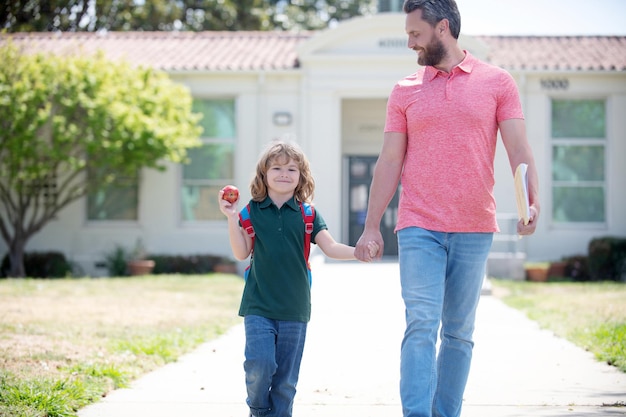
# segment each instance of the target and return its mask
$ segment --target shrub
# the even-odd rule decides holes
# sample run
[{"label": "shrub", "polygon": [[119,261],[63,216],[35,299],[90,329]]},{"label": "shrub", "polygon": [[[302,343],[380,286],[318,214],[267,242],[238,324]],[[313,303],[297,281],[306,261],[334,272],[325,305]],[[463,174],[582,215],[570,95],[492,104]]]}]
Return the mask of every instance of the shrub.
[{"label": "shrub", "polygon": [[574,281],[589,281],[590,277],[588,269],[588,261],[586,256],[582,255],[576,255],[570,257],[564,258],[565,265],[564,272],[565,277],[570,278]]},{"label": "shrub", "polygon": [[155,267],[153,271],[154,274],[168,274],[172,273],[185,274],[200,274],[213,272],[215,267],[222,259],[222,257],[213,255],[150,255],[149,258],[155,261]]},{"label": "shrub", "polygon": [[127,261],[129,256],[125,248],[119,245],[117,245],[110,253],[106,254],[104,263],[110,276],[115,277],[124,276],[128,275],[127,266]]},{"label": "shrub", "polygon": [[[155,264],[152,274],[202,274],[215,272],[216,266],[227,261],[223,257],[214,255],[202,254],[187,255],[143,254],[142,258],[153,260]],[[104,263],[110,276],[120,277],[129,275],[127,263],[135,255],[131,252],[119,244],[113,250],[105,255]]]},{"label": "shrub", "polygon": [[588,249],[588,264],[591,280],[596,281],[607,280],[620,281],[626,273],[626,238],[610,237],[600,237],[590,241]]},{"label": "shrub", "polygon": [[[24,264],[26,276],[34,278],[62,278],[72,275],[72,266],[67,260],[63,253],[54,251],[46,252],[30,252],[24,254]],[[10,267],[10,261],[7,253],[3,259],[0,269],[2,277],[6,277]]]}]

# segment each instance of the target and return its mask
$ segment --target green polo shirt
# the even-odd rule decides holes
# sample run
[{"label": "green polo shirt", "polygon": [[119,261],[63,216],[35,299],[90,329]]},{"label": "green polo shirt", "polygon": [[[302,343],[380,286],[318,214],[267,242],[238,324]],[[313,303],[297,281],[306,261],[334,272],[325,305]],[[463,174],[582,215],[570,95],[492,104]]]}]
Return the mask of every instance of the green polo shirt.
[{"label": "green polo shirt", "polygon": [[[239,312],[239,316],[256,315],[277,320],[306,322],[310,321],[311,305],[311,297],[308,273],[304,255],[304,221],[299,206],[294,197],[279,209],[268,196],[263,202],[250,201],[249,206],[250,218],[255,231],[254,252],[250,270],[244,289]],[[328,229],[320,213],[316,210],[311,243],[315,243],[315,237],[319,231]]]}]

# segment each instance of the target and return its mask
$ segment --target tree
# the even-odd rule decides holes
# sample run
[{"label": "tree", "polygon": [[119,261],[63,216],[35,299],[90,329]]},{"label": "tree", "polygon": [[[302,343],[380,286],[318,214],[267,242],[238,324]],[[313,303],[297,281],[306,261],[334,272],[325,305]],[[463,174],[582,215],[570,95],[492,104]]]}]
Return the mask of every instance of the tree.
[{"label": "tree", "polygon": [[97,31],[101,30],[118,31],[159,31],[182,30],[189,31],[220,30],[272,30],[321,29],[331,26],[335,23],[355,16],[373,14],[376,10],[376,0],[181,0],[175,1],[163,0],[7,0],[0,7],[0,27],[10,32],[47,31]]},{"label": "tree", "polygon": [[132,67],[124,62],[109,62],[102,56],[75,56],[29,55],[22,53],[9,41],[0,47],[0,234],[8,246],[11,265],[10,276],[24,276],[23,256],[27,241],[69,204],[121,179],[133,177],[144,167],[164,170],[164,161],[185,162],[187,148],[199,145],[199,116],[192,113],[190,92],[182,86],[171,81],[166,74],[150,69]]},{"label": "tree", "polygon": [[269,12],[273,23],[272,26],[279,29],[288,30],[300,29],[311,30],[325,29],[334,25],[341,21],[349,19],[358,16],[370,15],[376,13],[376,1],[368,0],[355,0],[351,1],[343,0],[273,0],[274,6]]}]

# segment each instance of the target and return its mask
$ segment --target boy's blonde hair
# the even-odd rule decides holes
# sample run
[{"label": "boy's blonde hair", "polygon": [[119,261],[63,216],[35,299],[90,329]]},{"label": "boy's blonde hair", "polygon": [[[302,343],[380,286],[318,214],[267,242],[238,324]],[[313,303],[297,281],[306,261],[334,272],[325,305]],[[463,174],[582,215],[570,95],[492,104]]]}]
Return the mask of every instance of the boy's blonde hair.
[{"label": "boy's blonde hair", "polygon": [[286,163],[292,159],[298,166],[300,173],[299,183],[294,192],[295,197],[297,201],[310,203],[313,200],[315,184],[314,179],[311,173],[309,162],[304,153],[296,143],[281,141],[271,141],[268,146],[258,161],[256,169],[256,174],[251,183],[250,187],[252,199],[258,202],[262,201],[268,196],[268,191],[266,177],[267,172],[272,164],[277,161],[281,163]]}]

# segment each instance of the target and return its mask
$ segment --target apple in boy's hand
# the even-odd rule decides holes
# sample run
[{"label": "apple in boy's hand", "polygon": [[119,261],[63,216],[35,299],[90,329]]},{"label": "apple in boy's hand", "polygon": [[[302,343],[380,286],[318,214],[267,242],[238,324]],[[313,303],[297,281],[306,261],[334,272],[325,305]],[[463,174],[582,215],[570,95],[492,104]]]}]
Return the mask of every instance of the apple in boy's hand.
[{"label": "apple in boy's hand", "polygon": [[238,188],[232,185],[227,185],[222,189],[223,193],[223,194],[222,198],[232,204],[238,200],[239,196],[239,193]]}]

